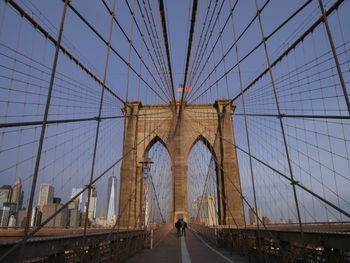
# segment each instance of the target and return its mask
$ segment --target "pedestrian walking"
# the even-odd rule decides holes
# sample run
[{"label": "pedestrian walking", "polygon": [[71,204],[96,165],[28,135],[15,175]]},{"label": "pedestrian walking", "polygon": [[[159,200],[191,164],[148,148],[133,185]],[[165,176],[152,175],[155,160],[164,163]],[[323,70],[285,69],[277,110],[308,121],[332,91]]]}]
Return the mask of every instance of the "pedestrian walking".
[{"label": "pedestrian walking", "polygon": [[185,236],[186,234],[187,223],[182,219],[180,219],[181,229],[181,237],[182,235]]},{"label": "pedestrian walking", "polygon": [[181,222],[179,218],[178,220],[175,224],[175,226],[177,230],[177,236],[181,236],[181,231],[182,233],[181,228]]}]

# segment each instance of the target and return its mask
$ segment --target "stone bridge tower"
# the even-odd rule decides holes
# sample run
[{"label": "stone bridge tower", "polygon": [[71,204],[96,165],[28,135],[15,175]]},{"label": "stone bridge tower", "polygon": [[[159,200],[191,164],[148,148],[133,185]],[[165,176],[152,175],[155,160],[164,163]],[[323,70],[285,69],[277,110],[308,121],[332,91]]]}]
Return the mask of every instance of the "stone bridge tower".
[{"label": "stone bridge tower", "polygon": [[174,105],[143,105],[138,101],[132,101],[128,102],[129,107],[124,108],[123,112],[128,116],[125,120],[123,153],[125,156],[121,166],[119,210],[121,228],[133,228],[141,226],[142,202],[142,179],[143,175],[141,162],[153,145],[158,141],[163,144],[168,151],[172,162],[173,194],[173,219],[183,218],[188,221],[187,160],[190,150],[199,139],[206,145],[216,161],[217,187],[219,210],[219,224],[242,225],[244,218],[242,205],[240,180],[236,152],[234,146],[234,139],[232,115],[234,109],[229,100],[216,100],[214,104],[183,104],[180,116],[178,103],[176,111]]}]

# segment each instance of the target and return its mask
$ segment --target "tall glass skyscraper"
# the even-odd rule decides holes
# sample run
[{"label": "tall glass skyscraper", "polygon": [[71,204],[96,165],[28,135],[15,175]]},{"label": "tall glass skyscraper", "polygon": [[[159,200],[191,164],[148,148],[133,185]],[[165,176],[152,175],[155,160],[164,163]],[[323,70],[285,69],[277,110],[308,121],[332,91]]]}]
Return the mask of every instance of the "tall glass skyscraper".
[{"label": "tall glass skyscraper", "polygon": [[107,224],[111,224],[113,217],[117,216],[116,215],[116,193],[117,187],[116,182],[116,178],[114,175],[109,177],[108,182],[107,209],[107,219],[106,217]]}]

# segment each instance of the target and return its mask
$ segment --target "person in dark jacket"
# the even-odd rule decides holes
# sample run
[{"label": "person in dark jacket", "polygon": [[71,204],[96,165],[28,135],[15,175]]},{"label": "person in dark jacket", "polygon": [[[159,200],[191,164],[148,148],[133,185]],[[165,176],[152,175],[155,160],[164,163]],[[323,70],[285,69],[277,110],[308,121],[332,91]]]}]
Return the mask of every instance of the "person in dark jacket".
[{"label": "person in dark jacket", "polygon": [[181,228],[181,237],[182,235],[185,236],[186,234],[187,223],[182,219],[180,220]]},{"label": "person in dark jacket", "polygon": [[181,231],[182,233],[181,228],[181,222],[179,218],[175,224],[175,226],[177,230],[177,236],[181,236]]}]

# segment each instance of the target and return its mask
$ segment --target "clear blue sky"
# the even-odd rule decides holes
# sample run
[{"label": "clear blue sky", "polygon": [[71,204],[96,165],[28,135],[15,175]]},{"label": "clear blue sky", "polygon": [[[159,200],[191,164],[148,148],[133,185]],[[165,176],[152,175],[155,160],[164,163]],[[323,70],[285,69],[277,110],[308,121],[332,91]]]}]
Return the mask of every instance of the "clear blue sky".
[{"label": "clear blue sky", "polygon": [[[0,1],[0,50],[1,122],[10,122],[41,120],[48,84],[50,68],[52,64],[54,46],[15,12],[11,6]],[[288,114],[318,114],[341,115],[347,114],[323,25],[322,24],[273,69],[282,112]],[[296,178],[315,191],[349,211],[350,206],[337,198],[331,191],[338,192],[345,200],[349,200],[349,140],[350,128],[348,120],[328,122],[290,119],[284,121]],[[201,54],[202,60],[197,72],[203,70],[199,78],[188,76],[193,91],[187,95],[187,101],[194,103],[211,103],[218,98],[233,98],[240,90],[235,48],[231,50],[217,68],[213,68],[233,44],[233,28],[239,36],[256,13],[254,0],[240,0],[234,12],[234,29],[230,19],[209,60],[208,67],[202,67],[229,14],[229,6],[236,1],[226,0],[205,51]],[[66,201],[72,188],[86,184],[90,173],[95,124],[83,123],[53,125],[48,129],[38,184],[51,182],[56,188],[56,193]],[[153,92],[114,54],[110,55],[106,84],[121,97],[128,100],[141,100],[144,104],[169,102],[159,86],[162,82],[155,69],[124,1],[117,0],[116,17],[142,56],[151,73],[156,77],[154,81],[133,50],[130,54],[130,64],[162,98]],[[97,116],[100,86],[61,52],[59,60],[49,120]],[[1,129],[0,184],[12,184],[17,177],[23,178],[27,201],[40,126]],[[68,10],[65,23],[63,45],[102,80],[106,59],[106,47],[72,11]],[[188,36],[191,1],[180,0],[170,1],[165,0],[175,90],[182,83]],[[277,119],[250,117],[248,122],[253,154],[285,173],[289,173]],[[289,184],[255,161],[254,170],[257,177],[260,205],[273,219],[294,217],[293,206]],[[321,15],[316,0],[309,5],[271,38],[267,44],[271,61],[275,60],[284,50]],[[120,156],[122,151],[123,120],[102,121],[95,175],[100,174]],[[339,10],[330,16],[330,24],[347,86],[349,82],[349,47],[350,33],[348,28],[350,4],[346,0]],[[63,5],[62,1],[39,0],[35,1],[17,0],[19,4],[56,38]],[[277,113],[270,79],[267,74],[246,93],[246,108],[249,113]],[[273,0],[268,3],[261,16],[266,37],[306,1]],[[108,39],[110,17],[101,1],[81,1],[75,0],[70,2],[104,38]],[[266,66],[265,49],[261,46],[241,63],[242,83],[245,88]],[[245,57],[262,39],[257,19],[241,38],[238,45],[239,58]],[[190,68],[193,69],[194,56],[200,49],[199,40],[209,1],[199,1]],[[128,62],[130,45],[114,23],[111,46]],[[249,163],[246,154],[238,152],[243,189],[252,203]],[[121,115],[122,104],[106,93],[102,116]],[[243,116],[235,116],[235,133],[237,145],[247,150]],[[314,220],[306,211],[316,210],[315,216],[324,215],[325,210],[308,195],[302,197],[305,207],[305,220]],[[107,188],[107,177],[111,174],[119,175],[119,164],[98,183],[99,205],[106,203],[103,193]],[[129,0],[130,6],[135,9],[135,19],[144,32],[147,44],[153,53],[152,45],[143,24],[136,0]],[[158,26],[159,42],[163,47],[157,1],[150,0],[154,17]],[[244,113],[241,98],[235,101],[236,113]],[[209,166],[206,149],[202,151],[203,166]],[[218,1],[212,24],[222,2]],[[288,208],[284,207],[279,200],[289,201]],[[328,8],[336,1],[323,1]],[[196,171],[195,165],[189,163],[190,171]],[[211,1],[210,12],[214,9],[215,1]],[[258,0],[259,8],[264,4],[265,0]],[[269,189],[273,189],[273,200],[269,196]],[[222,75],[232,68],[226,79]],[[113,0],[107,0],[107,4],[111,7]],[[322,187],[321,180],[329,189]],[[222,77],[218,84],[213,82]]]}]

